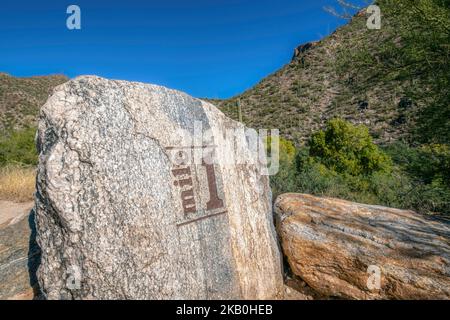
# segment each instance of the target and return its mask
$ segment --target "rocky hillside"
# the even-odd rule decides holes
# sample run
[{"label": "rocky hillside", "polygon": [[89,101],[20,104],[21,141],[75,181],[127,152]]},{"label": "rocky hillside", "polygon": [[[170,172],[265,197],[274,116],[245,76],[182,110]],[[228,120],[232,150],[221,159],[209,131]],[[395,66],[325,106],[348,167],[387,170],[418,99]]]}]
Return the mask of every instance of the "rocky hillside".
[{"label": "rocky hillside", "polygon": [[[448,58],[449,52],[448,19],[449,9],[435,4],[440,1],[423,1],[432,7],[427,15],[417,13],[408,0],[402,0],[394,5],[388,1],[378,1],[382,14],[382,26],[380,30],[369,30],[366,26],[367,17],[364,9],[359,12],[350,22],[319,42],[307,43],[296,48],[291,62],[244,93],[227,100],[213,100],[227,115],[239,120],[239,102],[243,122],[254,128],[279,128],[283,136],[300,144],[315,131],[323,126],[327,119],[339,116],[354,123],[367,125],[377,142],[387,143],[401,139],[411,141],[419,135],[421,140],[448,143],[449,120],[448,92],[438,97],[448,87],[449,71]],[[443,22],[431,25],[419,19],[428,19]],[[439,73],[440,87],[436,87],[433,77]],[[419,28],[417,35],[411,30],[414,23]]]},{"label": "rocky hillside", "polygon": [[[303,44],[295,48],[292,61],[279,70],[265,78],[248,91],[227,100],[206,99],[218,106],[228,116],[255,128],[278,128],[284,136],[300,146],[314,132],[323,127],[327,120],[336,117],[341,117],[355,124],[366,124],[377,143],[386,143],[399,140],[409,142],[433,142],[449,144],[450,136],[450,92],[448,88],[450,84],[450,11],[447,0],[426,0],[417,5],[411,0],[390,1],[378,0],[382,15],[382,26],[380,30],[369,30],[366,25],[367,17],[365,10],[360,11],[348,23],[321,41]],[[7,128],[20,128],[35,122],[39,108],[45,101],[51,88],[68,80],[64,75],[24,78],[16,78],[0,72],[0,130]]]},{"label": "rocky hillside", "polygon": [[69,80],[66,76],[60,75],[40,76],[24,78],[13,77],[5,73],[0,73],[0,131],[11,129],[18,129],[32,125],[36,125],[37,116],[40,107],[45,103],[52,88]]}]

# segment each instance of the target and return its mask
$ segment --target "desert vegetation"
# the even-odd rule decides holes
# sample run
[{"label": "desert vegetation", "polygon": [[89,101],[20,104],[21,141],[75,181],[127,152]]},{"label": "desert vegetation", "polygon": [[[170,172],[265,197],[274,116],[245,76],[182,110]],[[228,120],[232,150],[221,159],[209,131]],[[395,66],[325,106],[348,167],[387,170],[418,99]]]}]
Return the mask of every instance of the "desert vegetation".
[{"label": "desert vegetation", "polygon": [[362,203],[382,205],[405,209],[410,209],[429,214],[439,213],[448,215],[450,211],[450,151],[447,145],[431,144],[414,148],[401,143],[380,147],[374,144],[367,128],[363,125],[355,126],[345,120],[336,118],[329,121],[325,129],[315,132],[304,147],[294,148],[294,143],[284,139],[280,141],[280,171],[270,178],[274,196],[288,192],[296,192],[335,197]]},{"label": "desert vegetation", "polygon": [[36,130],[33,126],[23,129],[7,131],[0,139],[0,199],[17,202],[32,201],[35,187],[35,166],[37,163],[37,154],[34,142],[34,138]]},{"label": "desert vegetation", "polygon": [[363,11],[351,18],[349,23],[294,57],[290,63],[241,95],[227,100],[215,101],[230,117],[237,119],[236,104],[240,100],[243,122],[257,128],[279,128],[283,138],[283,145],[289,144],[295,147],[295,157],[281,157],[282,164],[278,174],[271,179],[274,196],[286,192],[300,192],[341,198],[364,203],[383,205],[429,213],[450,214],[450,178],[449,174],[450,116],[449,94],[450,78],[450,4],[448,0],[380,0],[375,3],[380,6],[382,14],[382,26],[380,30],[370,30],[365,27],[366,17]]},{"label": "desert vegetation", "polygon": [[55,86],[65,82],[69,79],[63,75],[40,76],[25,78],[17,78],[4,73],[0,73],[0,199],[19,202],[32,200],[35,186],[35,168],[38,159],[34,141],[39,110]]},{"label": "desert vegetation", "polygon": [[15,202],[22,202],[29,201],[33,200],[33,195],[35,188],[35,168],[33,167],[10,166],[0,167],[0,200],[7,200]]},{"label": "desert vegetation", "polygon": [[[382,15],[382,30],[370,30],[365,27],[366,18],[364,14],[355,15],[349,23],[292,59],[290,63],[266,78],[251,89],[238,96],[225,100],[212,100],[229,116],[255,128],[279,128],[283,138],[280,143],[281,165],[279,173],[271,179],[274,196],[286,192],[300,192],[337,197],[360,202],[412,209],[423,212],[448,214],[450,210],[450,108],[449,104],[450,66],[450,4],[448,0],[378,0]],[[28,199],[33,182],[31,178],[23,179],[26,174],[30,174],[37,162],[34,137],[38,111],[53,87],[68,79],[62,76],[16,78],[0,73],[0,163],[2,178],[1,198]],[[22,186],[25,180],[30,185],[22,188],[23,192],[3,191],[13,186]]]}]

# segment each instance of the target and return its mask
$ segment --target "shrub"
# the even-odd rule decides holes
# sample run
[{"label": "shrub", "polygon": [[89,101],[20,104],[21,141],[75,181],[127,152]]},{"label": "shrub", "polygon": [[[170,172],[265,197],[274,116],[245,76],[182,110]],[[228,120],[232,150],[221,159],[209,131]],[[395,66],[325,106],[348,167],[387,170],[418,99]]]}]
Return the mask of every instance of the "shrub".
[{"label": "shrub", "polygon": [[295,158],[295,170],[288,166],[284,168],[280,176],[272,178],[276,191],[309,193],[321,196],[335,197],[357,202],[414,210],[425,213],[441,213],[448,214],[450,210],[450,165],[449,147],[445,145],[425,145],[415,148],[399,143],[394,144],[382,150],[373,143],[367,129],[362,126],[354,126],[340,119],[333,119],[327,125],[326,129],[313,134],[307,146],[299,149]]},{"label": "shrub", "polygon": [[[279,169],[277,174],[270,177],[271,186],[272,190],[273,198],[274,199],[280,194],[288,192],[292,192],[292,190],[297,190],[296,181],[296,170],[294,162],[296,151],[294,144],[290,141],[281,137],[280,136],[278,145],[279,163]],[[272,138],[270,136],[266,138],[265,144],[267,153],[270,154],[272,145],[271,147]]]},{"label": "shrub", "polygon": [[414,172],[423,179],[424,182],[430,184],[436,181],[441,181],[450,187],[450,149],[448,145],[440,144],[432,144],[430,145],[423,145],[418,150],[418,161],[413,163],[409,166],[409,170]]},{"label": "shrub", "polygon": [[[278,150],[280,160],[282,161],[286,161],[291,162],[293,161],[295,157],[296,151],[294,144],[290,141],[281,137],[279,137]],[[271,146],[272,140],[271,136],[268,136],[265,141],[266,150],[270,155],[272,144]]]},{"label": "shrub", "polygon": [[373,143],[367,127],[361,125],[355,126],[344,120],[336,118],[329,121],[324,131],[321,130],[313,134],[309,142],[309,154],[317,161],[324,164],[328,168],[337,172],[353,175],[370,174],[377,171],[390,171],[392,166],[390,158],[385,154]]},{"label": "shrub", "polygon": [[7,133],[2,137],[0,139],[0,166],[11,165],[36,165],[38,160],[37,153],[34,140],[35,136],[36,128],[30,127],[21,130],[13,131]]},{"label": "shrub", "polygon": [[387,147],[386,151],[392,158],[396,164],[411,180],[411,190],[405,197],[405,205],[416,210],[426,212],[431,212],[450,213],[450,149],[448,145],[439,144],[424,145],[414,148],[408,146],[402,143],[396,143]]}]

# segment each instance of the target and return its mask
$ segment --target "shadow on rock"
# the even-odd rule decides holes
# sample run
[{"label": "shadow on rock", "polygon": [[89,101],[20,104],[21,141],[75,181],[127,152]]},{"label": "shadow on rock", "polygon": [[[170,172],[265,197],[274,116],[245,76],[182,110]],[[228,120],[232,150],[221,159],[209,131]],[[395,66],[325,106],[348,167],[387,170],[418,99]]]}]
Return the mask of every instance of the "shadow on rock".
[{"label": "shadow on rock", "polygon": [[29,240],[28,261],[28,268],[30,285],[33,289],[34,294],[34,298],[39,300],[44,298],[41,291],[39,285],[37,278],[37,271],[41,262],[41,250],[36,240],[36,236],[37,234],[36,230],[35,217],[35,212],[34,207],[30,212],[28,219],[29,227],[31,231]]}]

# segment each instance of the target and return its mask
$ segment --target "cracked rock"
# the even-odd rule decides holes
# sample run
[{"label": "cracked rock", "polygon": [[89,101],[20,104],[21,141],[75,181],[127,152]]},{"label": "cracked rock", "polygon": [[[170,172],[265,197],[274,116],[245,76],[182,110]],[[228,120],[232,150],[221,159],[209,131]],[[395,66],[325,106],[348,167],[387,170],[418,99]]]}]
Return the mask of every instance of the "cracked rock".
[{"label": "cracked rock", "polygon": [[[268,176],[264,175],[265,168],[254,151],[255,145],[247,135],[248,129],[225,116],[214,106],[180,92],[149,84],[109,80],[93,76],[82,76],[58,86],[40,112],[37,145],[40,153],[37,180],[36,207],[37,239],[42,251],[41,265],[38,270],[38,281],[47,299],[279,299],[284,292],[280,256],[271,211],[271,197]],[[228,132],[247,132],[229,137]],[[259,149],[262,145],[259,139],[256,144]]]}]

